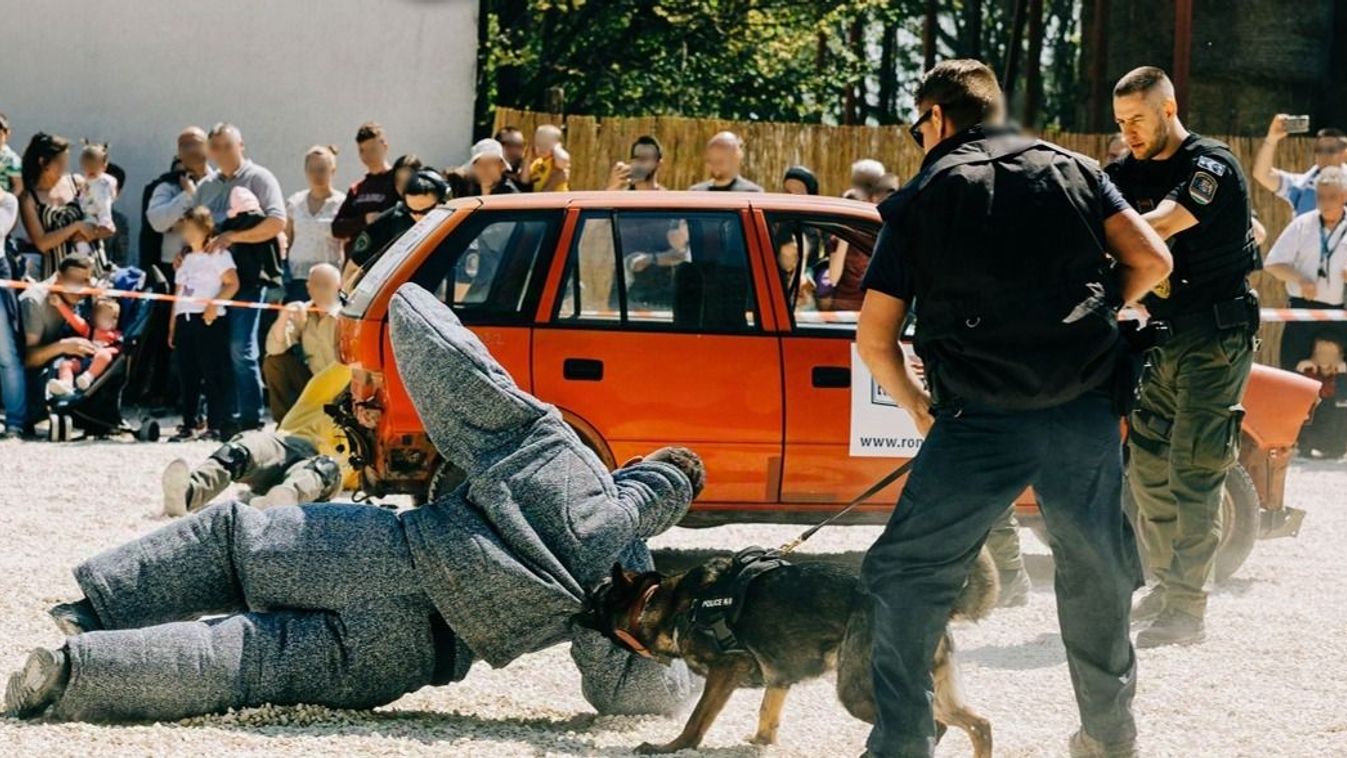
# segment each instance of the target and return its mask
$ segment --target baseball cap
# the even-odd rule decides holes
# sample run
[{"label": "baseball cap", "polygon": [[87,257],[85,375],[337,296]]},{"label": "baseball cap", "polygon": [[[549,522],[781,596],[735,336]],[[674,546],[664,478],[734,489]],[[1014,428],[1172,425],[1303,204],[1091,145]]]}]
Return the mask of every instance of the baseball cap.
[{"label": "baseball cap", "polygon": [[498,159],[503,163],[507,163],[504,153],[503,147],[498,140],[491,138],[486,138],[479,141],[472,146],[469,160],[464,164],[463,168],[467,169],[474,165],[479,159],[493,157]]}]

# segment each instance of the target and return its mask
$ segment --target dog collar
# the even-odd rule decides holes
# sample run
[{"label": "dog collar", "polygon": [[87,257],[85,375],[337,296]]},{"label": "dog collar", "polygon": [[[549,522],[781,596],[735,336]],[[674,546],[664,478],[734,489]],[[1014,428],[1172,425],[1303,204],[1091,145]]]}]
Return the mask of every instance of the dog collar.
[{"label": "dog collar", "polygon": [[635,634],[639,621],[650,601],[658,590],[660,585],[659,581],[654,581],[643,592],[638,602],[634,604],[629,612],[626,629],[620,627],[614,628],[614,634],[627,648],[641,657],[652,659],[655,657],[646,645]]}]

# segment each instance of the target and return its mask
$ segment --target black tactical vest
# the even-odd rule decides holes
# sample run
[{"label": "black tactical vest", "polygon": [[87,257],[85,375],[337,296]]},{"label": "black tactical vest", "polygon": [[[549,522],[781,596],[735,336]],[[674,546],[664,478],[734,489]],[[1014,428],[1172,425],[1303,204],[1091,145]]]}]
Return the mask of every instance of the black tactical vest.
[{"label": "black tactical vest", "polygon": [[953,149],[930,157],[920,173],[879,210],[896,235],[898,249],[914,267],[916,328],[915,346],[925,365],[937,402],[956,401],[1009,410],[1045,409],[1068,401],[1112,379],[1118,354],[1117,308],[1122,304],[1119,287],[1104,245],[1100,172],[1096,163],[1052,144],[1002,130],[985,132],[976,127],[952,138]]},{"label": "black tactical vest", "polygon": [[1261,257],[1251,229],[1248,185],[1237,158],[1223,142],[1191,134],[1176,153],[1165,161],[1140,161],[1129,155],[1106,170],[1130,204],[1142,214],[1151,211],[1175,189],[1192,181],[1198,172],[1208,173],[1203,179],[1214,184],[1222,178],[1230,181],[1218,191],[1234,193],[1217,217],[1203,219],[1198,225],[1178,233],[1170,241],[1175,266],[1167,282],[1144,300],[1156,316],[1194,311],[1237,296],[1244,291],[1244,277],[1261,267]]}]

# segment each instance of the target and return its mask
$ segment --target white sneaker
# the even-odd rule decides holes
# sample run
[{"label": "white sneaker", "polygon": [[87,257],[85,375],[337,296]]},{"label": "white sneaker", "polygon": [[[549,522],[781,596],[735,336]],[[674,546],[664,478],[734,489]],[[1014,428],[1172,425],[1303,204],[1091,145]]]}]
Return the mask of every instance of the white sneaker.
[{"label": "white sneaker", "polygon": [[165,469],[162,476],[162,486],[164,510],[165,515],[172,517],[180,517],[186,515],[188,510],[188,496],[190,488],[190,468],[184,459],[179,458],[172,461]]},{"label": "white sneaker", "polygon": [[53,377],[47,384],[46,389],[49,396],[56,397],[72,394],[74,390],[70,384],[64,382],[59,379]]},{"label": "white sneaker", "polygon": [[273,507],[298,505],[298,498],[294,488],[282,485],[274,487],[264,494],[251,498],[249,505],[260,510],[265,510]]},{"label": "white sneaker", "polygon": [[93,376],[87,371],[80,374],[75,380],[75,386],[82,391],[86,390],[90,387],[94,380]]}]

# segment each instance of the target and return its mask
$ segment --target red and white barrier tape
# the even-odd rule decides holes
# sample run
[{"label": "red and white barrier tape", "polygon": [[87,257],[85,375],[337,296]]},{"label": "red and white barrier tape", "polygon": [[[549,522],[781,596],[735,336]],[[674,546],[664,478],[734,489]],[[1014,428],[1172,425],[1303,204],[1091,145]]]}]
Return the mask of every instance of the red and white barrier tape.
[{"label": "red and white barrier tape", "polygon": [[0,279],[0,287],[22,290],[33,288],[40,288],[52,293],[66,293],[92,297],[123,298],[131,298],[167,302],[187,302],[228,307],[264,310],[284,310],[288,308],[286,304],[189,297],[148,292],[95,287],[71,287],[54,283],[31,282],[18,280]]}]

